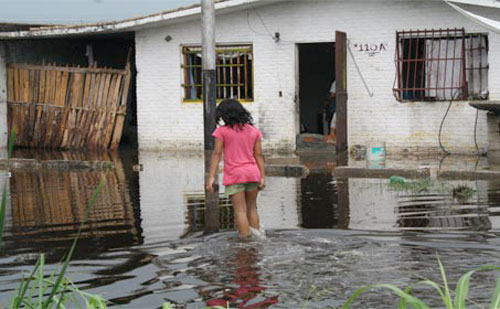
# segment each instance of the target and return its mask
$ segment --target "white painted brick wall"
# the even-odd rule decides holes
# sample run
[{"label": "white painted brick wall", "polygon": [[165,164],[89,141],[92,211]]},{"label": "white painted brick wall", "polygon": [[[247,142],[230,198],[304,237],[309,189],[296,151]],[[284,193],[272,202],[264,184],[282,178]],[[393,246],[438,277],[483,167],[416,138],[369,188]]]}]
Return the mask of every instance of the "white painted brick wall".
[{"label": "white painted brick wall", "polygon": [[[296,92],[296,43],[334,41],[335,30],[346,31],[351,44],[373,44],[387,43],[387,50],[372,57],[353,49],[353,55],[373,95],[369,96],[356,69],[352,58],[348,54],[348,81],[349,145],[365,144],[371,140],[385,141],[389,150],[423,150],[438,149],[438,128],[447,107],[447,102],[425,103],[400,103],[395,100],[392,91],[395,74],[394,56],[395,52],[395,31],[399,30],[465,27],[467,32],[488,32],[454,11],[441,1],[366,0],[332,1],[287,1],[276,4],[264,5],[257,8],[271,33],[280,32],[282,40],[277,44],[268,36],[254,33],[250,30],[247,19],[254,30],[260,33],[267,32],[253,10],[242,10],[218,15],[216,34],[218,43],[252,43],[254,50],[255,102],[245,105],[252,113],[265,138],[264,147],[291,150],[295,149],[295,138],[298,131],[298,109],[294,100]],[[202,149],[202,104],[182,104],[181,44],[199,44],[201,40],[200,20],[192,20],[137,32],[136,36],[138,77],[137,82],[139,146],[143,149],[179,148]],[[476,110],[470,107],[467,102],[458,102],[453,105],[444,126],[443,139],[444,144],[450,151],[465,152],[475,152],[473,131]],[[490,53],[489,85],[492,99],[500,99],[500,36],[489,32]],[[487,147],[485,112],[480,112],[478,127],[478,140],[481,148]],[[167,43],[164,39],[168,34],[174,39]],[[283,97],[279,97],[279,91],[283,92]]]}]

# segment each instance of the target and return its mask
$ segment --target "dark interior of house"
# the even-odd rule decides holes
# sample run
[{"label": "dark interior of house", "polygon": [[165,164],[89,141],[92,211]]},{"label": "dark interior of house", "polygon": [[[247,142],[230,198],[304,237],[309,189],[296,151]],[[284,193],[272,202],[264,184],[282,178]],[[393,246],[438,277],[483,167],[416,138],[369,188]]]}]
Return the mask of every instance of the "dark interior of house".
[{"label": "dark interior of house", "polygon": [[305,44],[299,44],[299,88],[300,110],[300,133],[310,133],[323,134],[323,105],[328,97],[331,84],[335,77],[335,43],[307,43]]}]

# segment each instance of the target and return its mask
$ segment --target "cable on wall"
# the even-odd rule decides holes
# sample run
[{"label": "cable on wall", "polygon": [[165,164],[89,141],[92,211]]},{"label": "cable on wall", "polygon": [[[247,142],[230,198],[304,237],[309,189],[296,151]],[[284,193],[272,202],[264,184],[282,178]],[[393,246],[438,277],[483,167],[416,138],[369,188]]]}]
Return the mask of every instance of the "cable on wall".
[{"label": "cable on wall", "polygon": [[350,41],[351,40],[347,39],[347,47],[350,55],[356,68],[359,75],[367,92],[370,97],[373,97],[374,93],[370,91],[369,87],[359,67],[352,51],[350,47]]}]

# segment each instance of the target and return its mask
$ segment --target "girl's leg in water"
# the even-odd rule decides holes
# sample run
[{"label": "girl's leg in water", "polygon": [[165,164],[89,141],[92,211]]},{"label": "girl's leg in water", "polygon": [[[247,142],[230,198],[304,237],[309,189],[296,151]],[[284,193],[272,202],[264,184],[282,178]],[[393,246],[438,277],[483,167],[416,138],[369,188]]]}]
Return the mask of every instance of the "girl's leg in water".
[{"label": "girl's leg in water", "polygon": [[252,190],[254,191],[249,191],[245,192],[246,208],[246,214],[250,226],[258,230],[260,227],[260,223],[256,202],[259,190]]},{"label": "girl's leg in water", "polygon": [[247,216],[247,207],[245,197],[245,192],[240,192],[230,196],[231,201],[233,206],[235,222],[240,236],[245,237],[249,236],[250,234],[249,224]]}]

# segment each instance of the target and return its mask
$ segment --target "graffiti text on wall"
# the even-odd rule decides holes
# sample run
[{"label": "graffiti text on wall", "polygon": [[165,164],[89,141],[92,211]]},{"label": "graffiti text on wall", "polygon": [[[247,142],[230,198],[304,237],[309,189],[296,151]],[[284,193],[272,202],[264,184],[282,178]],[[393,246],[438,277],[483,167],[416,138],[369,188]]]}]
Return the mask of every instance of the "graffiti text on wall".
[{"label": "graffiti text on wall", "polygon": [[366,54],[369,56],[373,56],[381,52],[387,51],[388,43],[364,43],[360,44],[356,43],[352,46],[359,52],[361,52]]}]

